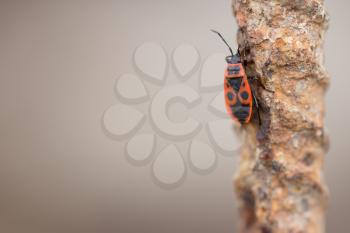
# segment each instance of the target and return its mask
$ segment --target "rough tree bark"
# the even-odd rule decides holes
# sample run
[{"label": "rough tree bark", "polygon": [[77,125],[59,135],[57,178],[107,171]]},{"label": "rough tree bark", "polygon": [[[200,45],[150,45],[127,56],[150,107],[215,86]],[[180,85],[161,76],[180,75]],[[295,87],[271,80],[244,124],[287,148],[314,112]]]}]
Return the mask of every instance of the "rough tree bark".
[{"label": "rough tree bark", "polygon": [[329,80],[328,75],[323,66],[323,46],[324,36],[328,23],[328,17],[323,4],[323,0],[233,0],[233,9],[239,28],[237,39],[242,54],[248,62],[247,69],[248,75],[258,77],[253,85],[260,104],[263,122],[260,127],[255,119],[254,123],[245,127],[246,135],[245,143],[242,149],[240,167],[235,179],[234,183],[240,205],[240,213],[242,221],[241,232],[283,233],[324,232],[324,215],[327,196],[327,191],[323,178],[323,166],[324,156],[328,146],[328,140],[324,130],[324,96]]}]

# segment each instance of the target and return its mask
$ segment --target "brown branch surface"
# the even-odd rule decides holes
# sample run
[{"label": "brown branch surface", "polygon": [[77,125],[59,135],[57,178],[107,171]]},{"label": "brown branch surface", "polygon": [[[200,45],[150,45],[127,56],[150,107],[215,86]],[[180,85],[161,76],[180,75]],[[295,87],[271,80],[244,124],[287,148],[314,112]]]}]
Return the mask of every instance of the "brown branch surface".
[{"label": "brown branch surface", "polygon": [[324,156],[328,146],[328,141],[324,129],[324,96],[329,80],[328,75],[323,66],[323,46],[324,36],[328,23],[328,17],[321,0],[233,0],[233,9],[239,28],[237,40],[243,57],[248,63],[247,72],[249,76],[256,76],[257,80],[252,84],[259,101],[263,124],[259,126],[255,117],[253,123],[245,126],[246,138],[241,154],[240,167],[235,179],[234,183],[240,205],[240,213],[242,221],[241,232],[282,233],[319,233],[324,232],[324,219],[327,191],[323,178],[323,171]]}]

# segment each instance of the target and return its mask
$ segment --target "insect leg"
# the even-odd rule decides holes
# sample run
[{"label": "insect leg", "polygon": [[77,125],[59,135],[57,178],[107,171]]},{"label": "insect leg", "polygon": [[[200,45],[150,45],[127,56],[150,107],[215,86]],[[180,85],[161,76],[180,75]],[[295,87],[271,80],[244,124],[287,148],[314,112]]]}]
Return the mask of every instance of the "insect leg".
[{"label": "insect leg", "polygon": [[254,100],[253,101],[257,110],[258,117],[259,123],[260,126],[262,122],[261,123],[260,111],[258,102],[254,93],[252,89],[252,95]]},{"label": "insect leg", "polygon": [[258,101],[254,93],[254,88],[253,90],[252,81],[253,79],[257,80],[257,77],[255,76],[248,76],[248,81],[251,87],[251,92],[253,99],[254,104],[256,108],[258,116],[259,124],[260,125],[262,124],[261,119],[260,113],[260,109],[259,106]]}]

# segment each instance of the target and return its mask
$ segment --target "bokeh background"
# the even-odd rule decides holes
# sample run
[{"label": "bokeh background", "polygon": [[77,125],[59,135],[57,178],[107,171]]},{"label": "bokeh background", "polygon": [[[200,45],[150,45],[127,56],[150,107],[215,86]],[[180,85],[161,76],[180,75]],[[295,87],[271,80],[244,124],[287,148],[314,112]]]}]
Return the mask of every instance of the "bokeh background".
[{"label": "bokeh background", "polygon": [[[191,173],[182,185],[171,190],[160,188],[151,178],[149,166],[134,166],[125,159],[122,143],[106,137],[101,127],[101,117],[107,106],[115,103],[116,97],[113,88],[117,76],[134,69],[131,59],[134,48],[146,41],[159,42],[169,53],[181,43],[189,43],[197,47],[202,59],[215,52],[226,52],[226,47],[207,30],[214,28],[224,33],[227,38],[234,38],[237,27],[232,14],[230,0],[195,0],[187,1],[151,0],[147,1],[125,0],[64,0],[60,1],[46,0],[0,0],[0,7],[0,156],[0,232],[22,233],[91,232],[116,232],[127,233],[150,232],[203,232],[236,233],[238,221],[232,184],[232,176],[237,168],[238,158],[220,156],[215,170],[206,176]],[[350,33],[348,29],[350,2],[343,0],[325,1],[332,19],[326,40],[326,65],[331,75],[331,86],[327,95],[327,127],[331,136],[331,147],[326,159],[326,178],[331,193],[327,217],[327,232],[349,232],[350,189],[348,179],[350,175],[348,151],[349,151],[350,113],[348,93],[349,79],[348,61]]]}]

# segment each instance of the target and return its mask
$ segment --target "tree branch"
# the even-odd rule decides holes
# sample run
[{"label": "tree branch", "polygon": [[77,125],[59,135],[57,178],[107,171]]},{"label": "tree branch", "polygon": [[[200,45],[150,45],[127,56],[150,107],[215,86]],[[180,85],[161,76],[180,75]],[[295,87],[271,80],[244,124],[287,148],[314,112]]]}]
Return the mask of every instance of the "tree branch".
[{"label": "tree branch", "polygon": [[246,139],[241,154],[240,167],[235,179],[235,187],[240,203],[240,212],[242,220],[241,232],[260,232],[265,233],[280,232],[307,233],[324,232],[324,216],[327,190],[323,180],[323,171],[324,155],[328,146],[328,138],[324,131],[324,96],[329,80],[328,75],[323,66],[323,46],[324,36],[328,23],[328,18],[322,0],[297,0],[293,1],[283,0],[233,0],[233,9],[239,28],[237,39],[247,64],[247,72],[249,76],[258,76],[257,81],[253,84],[261,109],[263,124],[259,126],[256,119],[253,124],[246,126]]}]

